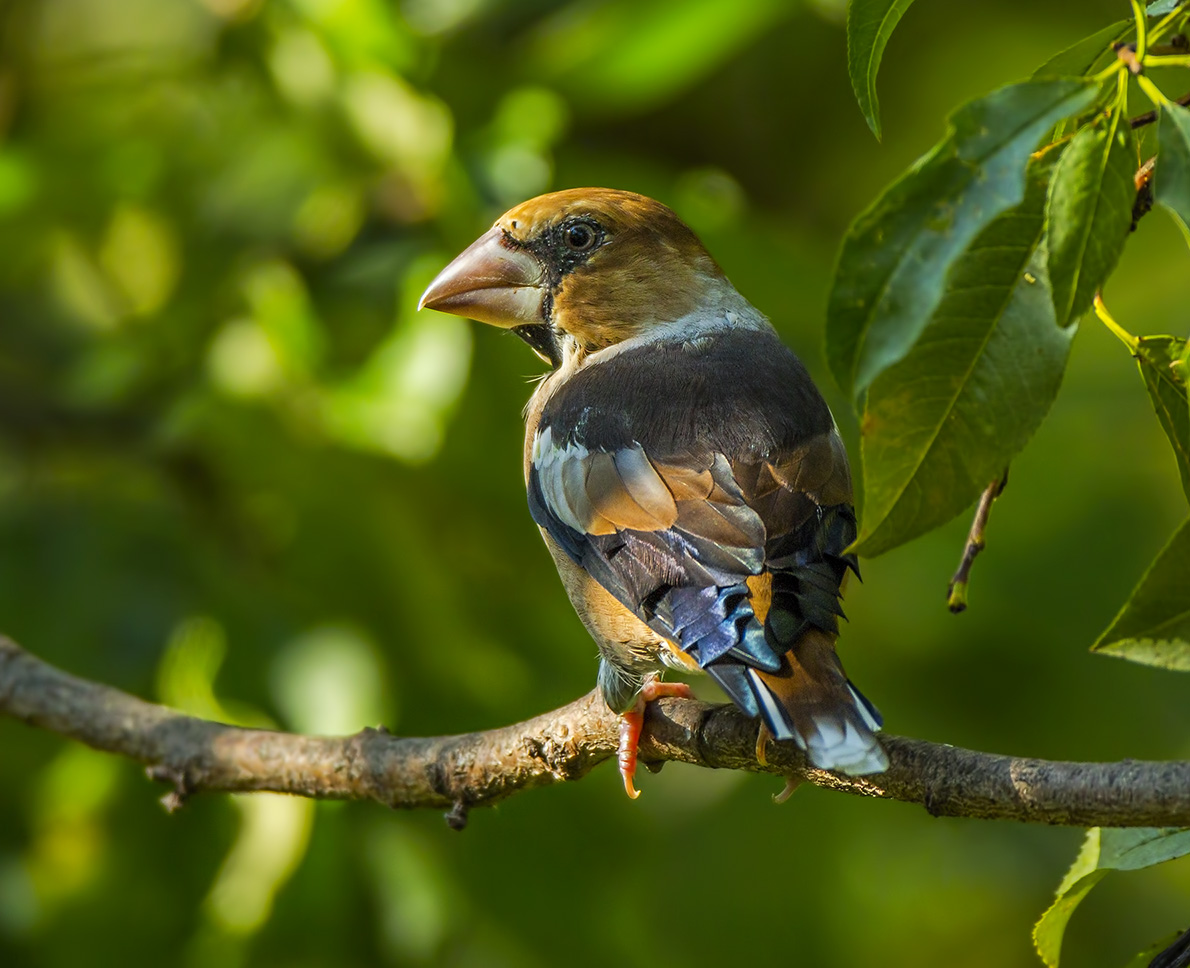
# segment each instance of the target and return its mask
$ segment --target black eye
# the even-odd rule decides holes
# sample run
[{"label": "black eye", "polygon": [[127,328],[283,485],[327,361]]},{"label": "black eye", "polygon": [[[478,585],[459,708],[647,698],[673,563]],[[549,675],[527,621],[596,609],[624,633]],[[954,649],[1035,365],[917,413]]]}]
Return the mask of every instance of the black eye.
[{"label": "black eye", "polygon": [[566,246],[573,251],[579,252],[588,250],[595,243],[597,236],[595,230],[590,224],[583,222],[575,222],[564,228],[563,237]]}]

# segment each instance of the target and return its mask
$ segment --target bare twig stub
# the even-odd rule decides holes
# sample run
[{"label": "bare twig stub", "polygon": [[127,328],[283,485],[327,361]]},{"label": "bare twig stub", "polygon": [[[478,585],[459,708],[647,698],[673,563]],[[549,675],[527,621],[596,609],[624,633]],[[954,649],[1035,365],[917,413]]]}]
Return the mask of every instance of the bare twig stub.
[{"label": "bare twig stub", "polygon": [[970,529],[960,564],[949,584],[947,592],[949,609],[953,613],[960,613],[967,608],[967,592],[971,569],[975,559],[985,546],[985,533],[993,503],[1003,491],[1007,483],[1008,473],[1007,468],[1000,478],[988,485],[982,494]]},{"label": "bare twig stub", "polygon": [[[1155,109],[1130,119],[1130,126],[1134,129],[1142,127],[1156,122],[1158,118],[1158,111]],[[1190,106],[1190,92],[1176,99],[1176,103],[1182,106]]]},{"label": "bare twig stub", "polygon": [[[0,713],[146,764],[150,776],[173,785],[166,804],[175,807],[197,792],[271,791],[318,798],[375,800],[394,808],[446,808],[451,825],[461,829],[471,807],[495,803],[520,790],[578,778],[617,752],[617,720],[594,691],[562,708],[515,725],[480,733],[430,738],[399,737],[371,728],[349,737],[316,737],[234,727],[194,718],[58,670],[0,636]],[[1190,762],[1068,763],[987,754],[893,735],[882,739],[892,765],[885,775],[855,778],[812,769],[792,743],[769,743],[766,766],[755,761],[757,725],[733,707],[667,698],[650,705],[640,751],[643,762],[678,761],[707,767],[772,773],[848,793],[918,803],[932,814],[1084,826],[1190,826]]]}]

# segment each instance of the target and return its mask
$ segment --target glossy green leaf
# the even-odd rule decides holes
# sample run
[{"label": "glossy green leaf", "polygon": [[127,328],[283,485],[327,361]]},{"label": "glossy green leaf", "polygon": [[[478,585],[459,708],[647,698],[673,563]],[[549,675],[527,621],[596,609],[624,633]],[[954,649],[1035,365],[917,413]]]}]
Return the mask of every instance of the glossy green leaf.
[{"label": "glossy green leaf", "polygon": [[1184,491],[1190,500],[1190,403],[1188,399],[1185,371],[1186,339],[1170,336],[1151,336],[1140,338],[1135,353],[1139,369],[1159,421],[1173,449]]},{"label": "glossy green leaf", "polygon": [[1176,104],[1169,104],[1161,108],[1158,124],[1158,161],[1154,178],[1154,196],[1156,201],[1172,213],[1181,224],[1184,231],[1190,233],[1190,109]]},{"label": "glossy green leaf", "polygon": [[1055,901],[1034,926],[1033,940],[1038,953],[1049,968],[1058,968],[1064,931],[1074,910],[1095,885],[1112,870],[1137,870],[1180,857],[1190,852],[1190,830],[1175,828],[1093,828],[1088,831],[1079,855],[1059,886]]},{"label": "glossy green leaf", "polygon": [[829,364],[840,386],[857,397],[878,374],[902,359],[919,338],[942,298],[948,269],[988,224],[1023,199],[1027,158],[1048,129],[1058,121],[1091,105],[1098,87],[1089,81],[1066,78],[1028,81],[1006,87],[963,106],[950,118],[950,134],[888,189],[853,223],[844,241],[828,305],[826,350]]},{"label": "glossy green leaf", "polygon": [[947,521],[965,509],[1022,448],[1044,418],[1061,384],[1073,331],[1056,326],[1041,240],[1049,164],[1032,171],[1025,202],[987,227],[951,270],[942,302],[917,344],[904,359],[880,375],[870,387],[861,428],[865,503],[857,551],[868,556],[880,554]]},{"label": "glossy green leaf", "polygon": [[876,79],[883,53],[890,37],[902,16],[912,4],[914,0],[850,0],[847,18],[847,55],[850,80],[861,110],[876,139],[881,139],[881,127],[879,115],[879,104],[876,89]]},{"label": "glossy green leaf", "polygon": [[1137,157],[1130,125],[1119,111],[1114,111],[1104,123],[1085,127],[1077,133],[1059,160],[1051,185],[1047,208],[1050,255],[1049,263],[1056,317],[1061,325],[1068,324],[1090,308],[1094,296],[1116,265],[1132,225],[1132,209],[1136,193],[1133,180]]},{"label": "glossy green leaf", "polygon": [[1186,521],[1152,564],[1115,620],[1094,645],[1092,650],[1142,663],[1182,671],[1190,671],[1190,521]]},{"label": "glossy green leaf", "polygon": [[1056,54],[1040,66],[1034,73],[1033,77],[1070,76],[1080,76],[1096,72],[1101,69],[1115,57],[1112,45],[1129,37],[1135,28],[1132,20],[1121,20],[1072,45]]}]

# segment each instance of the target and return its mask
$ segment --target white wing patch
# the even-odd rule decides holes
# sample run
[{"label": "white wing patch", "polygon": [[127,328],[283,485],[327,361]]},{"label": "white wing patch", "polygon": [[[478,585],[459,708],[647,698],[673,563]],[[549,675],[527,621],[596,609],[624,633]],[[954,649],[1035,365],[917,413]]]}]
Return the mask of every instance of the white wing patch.
[{"label": "white wing patch", "polygon": [[667,529],[677,521],[678,511],[674,496],[638,443],[612,452],[592,451],[578,443],[568,442],[561,446],[555,441],[550,426],[535,434],[531,452],[531,463],[536,472],[542,497],[554,515],[570,528],[584,534],[610,534],[618,530],[654,531]]}]

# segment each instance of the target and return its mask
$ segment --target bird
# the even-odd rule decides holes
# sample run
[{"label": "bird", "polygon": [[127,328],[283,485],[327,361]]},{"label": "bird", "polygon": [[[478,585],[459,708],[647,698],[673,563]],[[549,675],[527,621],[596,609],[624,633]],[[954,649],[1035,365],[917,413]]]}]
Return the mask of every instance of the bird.
[{"label": "bird", "polygon": [[574,608],[599,647],[598,687],[607,706],[620,717],[618,764],[626,792],[635,799],[634,777],[645,703],[663,696],[691,697],[688,684],[662,681],[664,670],[708,674],[746,715],[760,719],[756,756],[763,762],[768,741],[793,741],[813,766],[857,776],[885,771],[889,761],[875,734],[883,724],[879,712],[849,680],[835,651],[844,581],[859,568],[852,546],[857,528],[847,454],[832,413],[806,368],[763,315],[738,292],[696,235],[668,206],[638,193],[604,188],[574,188],[541,195],[511,208],[437,275],[418,305],[511,330],[550,367],[526,404],[523,462],[528,504]]}]

